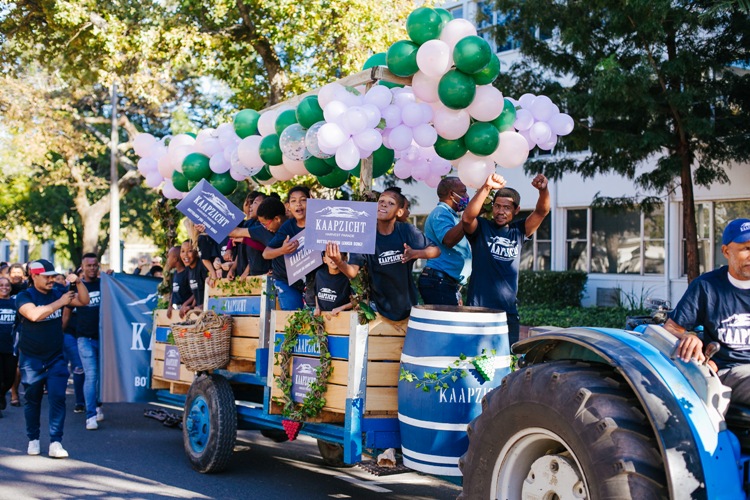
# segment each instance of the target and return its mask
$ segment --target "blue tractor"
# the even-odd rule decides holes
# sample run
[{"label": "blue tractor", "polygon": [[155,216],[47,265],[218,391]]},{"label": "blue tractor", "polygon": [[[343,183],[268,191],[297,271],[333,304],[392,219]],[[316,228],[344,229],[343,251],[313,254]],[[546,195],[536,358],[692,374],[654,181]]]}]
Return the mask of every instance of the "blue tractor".
[{"label": "blue tractor", "polygon": [[470,447],[458,463],[463,475],[462,499],[686,499],[743,499],[750,491],[750,409],[728,405],[730,392],[709,368],[694,361],[686,363],[674,356],[677,339],[659,325],[642,325],[636,331],[590,328],[541,329],[512,348],[519,357],[519,369],[504,378],[501,386],[484,397],[482,413],[468,427]]}]

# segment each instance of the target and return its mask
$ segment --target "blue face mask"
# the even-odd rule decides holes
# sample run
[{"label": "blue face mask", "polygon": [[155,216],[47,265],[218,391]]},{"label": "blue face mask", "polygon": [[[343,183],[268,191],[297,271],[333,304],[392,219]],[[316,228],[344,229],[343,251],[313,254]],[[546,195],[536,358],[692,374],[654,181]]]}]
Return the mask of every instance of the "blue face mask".
[{"label": "blue face mask", "polygon": [[[470,198],[467,196],[463,197],[459,197],[459,201],[456,201],[457,206],[456,210],[457,212],[461,212],[465,210],[468,205]],[[452,193],[453,195],[458,196],[456,193]]]}]

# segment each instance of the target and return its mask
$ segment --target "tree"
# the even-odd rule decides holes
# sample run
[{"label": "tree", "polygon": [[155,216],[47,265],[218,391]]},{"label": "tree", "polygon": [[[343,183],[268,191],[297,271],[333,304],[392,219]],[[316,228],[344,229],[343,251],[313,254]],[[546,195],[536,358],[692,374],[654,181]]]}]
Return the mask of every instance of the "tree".
[{"label": "tree", "polygon": [[[599,173],[614,172],[633,180],[638,188],[661,191],[680,188],[683,199],[683,231],[687,247],[687,274],[690,281],[699,275],[698,249],[693,187],[727,182],[726,168],[733,162],[744,162],[750,160],[750,76],[737,69],[738,63],[746,65],[750,58],[750,21],[743,9],[746,2],[723,2],[719,9],[714,1],[658,0],[625,3],[613,0],[586,2],[534,0],[496,0],[497,8],[508,16],[506,23],[498,28],[498,40],[507,40],[510,36],[519,42],[525,61],[514,69],[514,75],[536,73],[538,86],[547,88],[572,116],[582,118],[578,134],[571,137],[572,141],[587,144],[591,152],[585,158],[529,162],[527,170],[543,170],[550,178],[559,178],[566,172],[577,172],[588,178]],[[545,80],[538,75],[571,76],[574,82],[568,89]],[[652,157],[658,157],[655,168],[644,173],[637,169]],[[539,37],[537,33],[551,33],[553,38]]]}]

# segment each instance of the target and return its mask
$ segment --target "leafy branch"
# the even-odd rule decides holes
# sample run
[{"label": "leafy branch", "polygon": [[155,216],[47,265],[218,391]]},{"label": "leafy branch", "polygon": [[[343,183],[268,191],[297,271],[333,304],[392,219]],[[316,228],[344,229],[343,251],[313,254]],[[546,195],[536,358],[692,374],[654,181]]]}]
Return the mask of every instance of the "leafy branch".
[{"label": "leafy branch", "polygon": [[494,348],[488,353],[486,349],[483,349],[481,354],[470,358],[463,353],[451,364],[447,367],[437,372],[423,372],[422,377],[402,367],[400,371],[399,380],[409,382],[416,382],[416,389],[421,388],[424,392],[445,390],[449,388],[448,381],[455,383],[460,378],[465,378],[469,373],[468,369],[475,368],[485,380],[491,381],[494,376],[494,359],[496,352]]}]

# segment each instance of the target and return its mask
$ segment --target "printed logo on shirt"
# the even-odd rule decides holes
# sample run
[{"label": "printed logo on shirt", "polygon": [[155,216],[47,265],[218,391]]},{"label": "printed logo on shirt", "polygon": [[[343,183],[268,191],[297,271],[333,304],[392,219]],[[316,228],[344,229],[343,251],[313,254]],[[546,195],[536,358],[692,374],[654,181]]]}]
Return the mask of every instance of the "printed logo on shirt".
[{"label": "printed logo on shirt", "polygon": [[492,236],[487,243],[490,252],[495,260],[512,261],[518,256],[518,248],[512,240],[499,236]]},{"label": "printed logo on shirt", "polygon": [[0,324],[11,324],[15,322],[16,311],[13,309],[0,309]]},{"label": "printed logo on shirt", "polygon": [[90,301],[89,302],[88,307],[96,307],[100,306],[101,300],[101,292],[99,291],[92,291],[90,292],[89,293],[89,297]]},{"label": "printed logo on shirt", "polygon": [[325,287],[322,287],[318,293],[318,298],[325,301],[334,302],[336,301],[338,295],[336,291]]},{"label": "printed logo on shirt", "polygon": [[45,318],[39,321],[48,321],[52,320],[59,319],[62,317],[62,308],[58,309],[54,312]]},{"label": "printed logo on shirt", "polygon": [[750,350],[750,314],[746,313],[735,314],[722,321],[722,326],[717,329],[718,336],[719,340],[723,342],[729,347],[736,350]]},{"label": "printed logo on shirt", "polygon": [[394,264],[402,262],[402,252],[399,250],[390,250],[381,253],[378,257],[378,261],[380,265],[387,265]]}]

